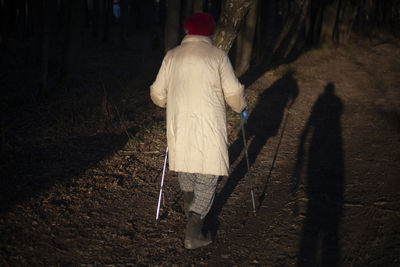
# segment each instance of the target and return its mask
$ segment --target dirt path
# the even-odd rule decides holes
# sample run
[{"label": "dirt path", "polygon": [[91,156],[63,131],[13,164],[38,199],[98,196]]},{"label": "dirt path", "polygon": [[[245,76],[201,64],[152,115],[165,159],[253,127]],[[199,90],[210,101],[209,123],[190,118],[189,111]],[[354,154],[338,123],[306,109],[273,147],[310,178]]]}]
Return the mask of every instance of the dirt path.
[{"label": "dirt path", "polygon": [[[400,251],[399,231],[400,227],[400,134],[399,130],[400,98],[400,42],[376,40],[327,51],[313,51],[305,53],[295,62],[267,72],[248,87],[247,92],[251,105],[250,119],[246,125],[251,166],[251,173],[245,173],[238,116],[230,113],[228,117],[230,134],[232,166],[230,178],[224,177],[219,184],[216,201],[206,224],[215,236],[215,243],[205,248],[193,251],[184,250],[182,242],[185,221],[177,183],[172,173],[167,174],[160,222],[155,224],[155,210],[165,146],[163,111],[149,104],[147,94],[142,94],[141,108],[152,114],[154,121],[137,130],[135,136],[128,141],[121,137],[106,134],[69,139],[68,146],[85,153],[78,154],[60,150],[65,156],[43,171],[20,170],[30,173],[31,177],[70,177],[67,181],[51,184],[26,197],[10,202],[0,215],[0,266],[77,266],[196,265],[331,266],[398,266]],[[257,216],[252,215],[249,186],[252,179],[255,185]],[[84,160],[95,162],[78,171],[73,167]],[[99,159],[87,159],[91,149],[96,149]],[[43,148],[43,154],[50,150],[59,150],[59,146]]]}]

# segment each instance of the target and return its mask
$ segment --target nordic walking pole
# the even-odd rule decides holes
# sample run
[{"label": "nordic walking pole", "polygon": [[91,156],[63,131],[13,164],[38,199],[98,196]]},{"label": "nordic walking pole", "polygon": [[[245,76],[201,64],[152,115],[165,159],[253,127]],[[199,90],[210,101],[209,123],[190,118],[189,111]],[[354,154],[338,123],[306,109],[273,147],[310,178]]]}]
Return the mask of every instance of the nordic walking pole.
[{"label": "nordic walking pole", "polygon": [[[245,133],[244,122],[243,114],[241,114],[241,124],[243,139],[244,146],[245,152],[246,161],[247,165],[248,173],[250,172],[250,168],[249,161],[247,144],[246,139]],[[253,212],[256,216],[255,200],[254,199],[254,189],[253,191],[254,186],[253,181],[250,176],[250,187],[253,210]],[[247,110],[246,113],[247,115]]]},{"label": "nordic walking pole", "polygon": [[166,152],[164,162],[163,171],[162,176],[160,189],[158,202],[156,216],[156,221],[158,220],[159,216],[160,207],[161,203],[162,193],[164,180],[166,168],[166,166],[168,155],[168,147],[167,145]]}]

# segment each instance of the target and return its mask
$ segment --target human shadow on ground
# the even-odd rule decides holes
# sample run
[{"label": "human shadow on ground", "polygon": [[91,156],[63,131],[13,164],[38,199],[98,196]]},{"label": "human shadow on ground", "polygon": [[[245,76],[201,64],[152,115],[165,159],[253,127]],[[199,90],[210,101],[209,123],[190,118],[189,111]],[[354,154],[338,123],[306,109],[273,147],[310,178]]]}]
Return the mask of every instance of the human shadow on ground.
[{"label": "human shadow on ground", "polygon": [[[248,150],[250,169],[255,161],[261,150],[270,137],[277,136],[284,117],[285,108],[290,107],[294,102],[298,96],[299,90],[296,79],[293,77],[294,71],[288,71],[286,74],[267,89],[259,96],[259,101],[256,106],[252,111],[246,124],[246,138],[248,141]],[[218,216],[240,180],[245,176],[248,171],[245,157],[243,157],[231,173],[228,180],[220,191],[216,196],[213,206],[207,217],[206,222],[207,228],[215,235],[218,228]],[[239,159],[240,155],[244,148],[243,143],[243,139],[240,135],[234,143],[229,147],[230,162],[232,163]]]},{"label": "human shadow on ground", "polygon": [[[293,174],[294,180],[292,186],[292,193],[295,195],[299,185],[302,171],[304,164],[306,152],[308,152],[305,187],[305,192],[307,196],[308,200],[306,212],[306,217],[303,223],[303,231],[298,256],[297,266],[338,266],[340,258],[339,229],[342,215],[345,173],[343,158],[341,124],[340,120],[343,109],[343,105],[341,99],[335,95],[335,88],[333,83],[328,83],[324,92],[318,98],[313,108],[310,116],[300,138],[300,143],[298,148],[297,159]],[[305,150],[307,144],[306,139],[311,134],[311,139],[308,151]]]},{"label": "human shadow on ground", "polygon": [[100,161],[124,146],[127,141],[127,137],[123,135],[101,133],[91,136],[86,136],[71,138],[55,144],[49,145],[25,145],[17,152],[10,153],[2,163],[0,173],[1,177],[0,182],[0,215],[11,210],[16,205],[30,198],[35,198],[56,184],[67,184],[80,175],[87,169],[96,165]]}]

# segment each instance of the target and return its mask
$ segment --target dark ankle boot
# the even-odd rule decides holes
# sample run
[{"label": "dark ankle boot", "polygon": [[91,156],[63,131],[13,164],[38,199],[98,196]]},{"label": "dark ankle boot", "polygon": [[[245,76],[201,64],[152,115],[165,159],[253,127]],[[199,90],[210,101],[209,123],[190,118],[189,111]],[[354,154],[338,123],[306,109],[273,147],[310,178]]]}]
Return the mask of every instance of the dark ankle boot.
[{"label": "dark ankle boot", "polygon": [[194,249],[202,247],[208,245],[213,242],[212,241],[210,235],[204,236],[202,232],[203,222],[203,221],[200,216],[200,215],[194,212],[189,212],[188,221],[185,234],[185,239],[184,244],[186,249]]},{"label": "dark ankle boot", "polygon": [[184,211],[187,218],[188,218],[188,214],[190,205],[192,203],[194,196],[194,192],[184,192],[186,191],[183,192],[184,196]]}]

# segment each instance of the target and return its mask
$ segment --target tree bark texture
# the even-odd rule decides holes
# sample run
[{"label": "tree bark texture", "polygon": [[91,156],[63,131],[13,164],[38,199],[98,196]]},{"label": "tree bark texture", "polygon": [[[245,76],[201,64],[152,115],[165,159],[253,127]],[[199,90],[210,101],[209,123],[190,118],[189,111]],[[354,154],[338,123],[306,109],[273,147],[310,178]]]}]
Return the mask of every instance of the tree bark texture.
[{"label": "tree bark texture", "polygon": [[245,19],[245,21],[237,37],[237,42],[235,71],[237,76],[240,76],[245,73],[248,69],[250,65],[252,55],[257,19],[258,11],[257,13],[258,4],[258,0],[256,0],[254,4],[251,6],[249,11]]},{"label": "tree bark texture", "polygon": [[227,52],[229,51],[239,31],[244,19],[248,12],[250,8],[255,2],[255,0],[224,0],[222,9],[220,17],[216,28],[214,32],[213,41],[216,46]]},{"label": "tree bark texture", "polygon": [[321,25],[323,14],[323,6],[319,0],[311,0],[311,4],[309,16],[307,16],[306,21],[305,28],[306,40],[308,44],[315,45],[319,44],[320,38]]},{"label": "tree bark texture", "polygon": [[323,11],[323,17],[321,26],[320,39],[320,46],[323,47],[333,47],[334,45],[333,39],[334,35],[334,31],[338,15],[340,0],[334,0],[324,6]]},{"label": "tree bark texture", "polygon": [[336,23],[334,33],[334,41],[338,44],[343,44],[347,43],[350,38],[351,32],[353,28],[353,25],[357,15],[358,10],[356,1],[345,1],[341,0],[338,12],[337,22]]}]

